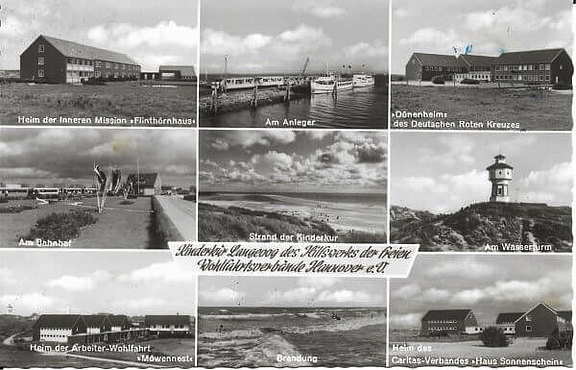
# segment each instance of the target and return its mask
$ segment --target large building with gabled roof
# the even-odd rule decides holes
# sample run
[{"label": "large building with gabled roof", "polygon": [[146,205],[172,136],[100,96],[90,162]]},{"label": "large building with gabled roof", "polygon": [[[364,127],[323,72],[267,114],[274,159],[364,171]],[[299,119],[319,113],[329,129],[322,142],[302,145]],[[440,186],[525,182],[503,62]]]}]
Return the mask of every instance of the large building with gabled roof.
[{"label": "large building with gabled roof", "polygon": [[91,78],[116,79],[126,80],[131,79],[139,79],[141,66],[125,54],[44,35],[40,35],[20,56],[20,78],[25,81],[44,83],[76,84]]},{"label": "large building with gabled roof", "polygon": [[471,309],[447,309],[445,310],[430,310],[425,314],[421,320],[421,328],[420,335],[425,336],[429,336],[439,332],[456,335],[463,334],[473,334],[480,333],[482,329],[479,326],[476,317]]},{"label": "large building with gabled roof", "polygon": [[437,76],[448,76],[453,74],[466,72],[466,65],[459,59],[451,55],[446,55],[422,53],[417,52],[412,54],[411,58],[406,65],[406,79],[414,81],[428,81]]},{"label": "large building with gabled roof", "polygon": [[570,57],[566,51],[560,47],[556,49],[550,49],[509,52],[502,53],[497,59],[494,64],[494,77],[495,81],[516,82],[546,84],[553,84],[558,83],[571,85],[572,75],[574,71],[573,65]]}]

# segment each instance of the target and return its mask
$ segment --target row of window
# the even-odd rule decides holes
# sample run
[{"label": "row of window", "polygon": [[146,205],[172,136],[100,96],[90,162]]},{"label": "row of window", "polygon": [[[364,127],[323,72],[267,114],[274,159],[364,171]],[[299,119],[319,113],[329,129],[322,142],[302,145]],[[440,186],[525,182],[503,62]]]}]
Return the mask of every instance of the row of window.
[{"label": "row of window", "polygon": [[504,80],[525,81],[535,82],[538,81],[550,81],[550,75],[523,75],[525,76],[517,75],[496,75],[495,78],[497,80]]},{"label": "row of window", "polygon": [[525,64],[521,65],[496,65],[495,68],[496,72],[501,70],[506,71],[538,71],[536,70],[545,71],[543,70],[549,71],[551,66],[550,64]]},{"label": "row of window", "polygon": [[138,66],[130,65],[119,63],[103,62],[98,60],[94,61],[74,58],[67,58],[67,64],[86,65],[90,66],[94,65],[97,68],[101,68],[103,63],[104,63],[105,68],[110,69],[118,69],[132,71],[138,71]]},{"label": "row of window", "polygon": [[432,331],[454,331],[458,330],[457,327],[453,326],[443,326],[439,327],[429,327],[429,330]]},{"label": "row of window", "polygon": [[456,320],[429,320],[428,323],[431,324],[455,324],[459,322]]},{"label": "row of window", "polygon": [[427,71],[441,71],[454,72],[458,72],[462,71],[462,68],[460,67],[446,67],[428,66],[424,66],[424,70]]}]

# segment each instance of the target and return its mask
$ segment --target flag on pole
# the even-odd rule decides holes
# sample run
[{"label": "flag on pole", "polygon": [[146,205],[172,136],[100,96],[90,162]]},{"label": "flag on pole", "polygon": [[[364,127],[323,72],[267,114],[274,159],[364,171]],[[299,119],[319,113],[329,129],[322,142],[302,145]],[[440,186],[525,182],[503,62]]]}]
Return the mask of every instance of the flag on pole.
[{"label": "flag on pole", "polygon": [[119,192],[121,185],[121,171],[118,169],[114,168],[113,170],[112,168],[112,178],[110,186],[110,189],[113,194],[117,194]]},{"label": "flag on pole", "polygon": [[99,191],[101,192],[105,191],[106,182],[107,178],[106,175],[103,170],[101,170],[99,165],[95,164],[94,167],[94,171],[96,175],[99,185]]}]

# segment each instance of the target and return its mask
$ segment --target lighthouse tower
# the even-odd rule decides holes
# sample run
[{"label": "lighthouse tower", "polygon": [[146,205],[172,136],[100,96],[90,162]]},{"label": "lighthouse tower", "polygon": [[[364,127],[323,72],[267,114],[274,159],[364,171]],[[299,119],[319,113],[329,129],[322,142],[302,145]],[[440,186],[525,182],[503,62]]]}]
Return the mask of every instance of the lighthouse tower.
[{"label": "lighthouse tower", "polygon": [[506,156],[499,154],[493,158],[495,158],[495,163],[486,168],[489,174],[489,179],[492,184],[490,199],[490,202],[510,202],[509,184],[512,179],[513,167],[506,163]]}]

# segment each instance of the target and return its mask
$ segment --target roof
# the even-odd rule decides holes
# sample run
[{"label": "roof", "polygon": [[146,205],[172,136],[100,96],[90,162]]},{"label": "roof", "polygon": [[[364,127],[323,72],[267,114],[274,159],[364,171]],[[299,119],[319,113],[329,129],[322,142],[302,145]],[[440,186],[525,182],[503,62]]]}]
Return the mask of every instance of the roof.
[{"label": "roof", "polygon": [[558,316],[559,316],[569,322],[573,321],[572,320],[572,311],[557,311]]},{"label": "roof", "polygon": [[423,321],[438,320],[463,320],[473,311],[470,309],[456,309],[454,310],[430,310],[426,313],[422,319]]},{"label": "roof", "polygon": [[474,66],[489,67],[493,65],[498,58],[498,57],[487,56],[477,55],[461,54],[458,58],[465,63],[470,66]]},{"label": "roof", "polygon": [[540,306],[542,306],[544,307],[553,313],[557,315],[558,315],[558,312],[553,308],[548,305],[549,304],[543,303],[538,303],[520,316],[516,321],[532,312],[533,310]]},{"label": "roof", "polygon": [[138,178],[136,174],[129,174],[126,180],[126,182],[131,183],[129,182],[139,183],[139,186],[148,187],[154,187],[155,184],[158,177],[158,173],[141,173]]},{"label": "roof", "polygon": [[82,317],[86,323],[88,327],[98,327],[102,326],[107,317],[107,315],[106,315],[100,314],[102,315],[83,315]]},{"label": "roof", "polygon": [[413,53],[413,55],[420,61],[422,65],[427,66],[457,67],[462,67],[465,65],[458,59],[452,55],[426,54],[428,53]]},{"label": "roof", "polygon": [[78,320],[82,320],[82,316],[77,314],[43,314],[35,321],[34,327],[53,328],[72,328]]},{"label": "roof", "polygon": [[512,52],[503,53],[496,59],[495,63],[500,64],[510,64],[533,63],[540,63],[551,62],[561,53],[566,51],[560,47],[555,49],[549,49],[535,50]]},{"label": "roof", "polygon": [[157,324],[163,324],[170,325],[168,324],[181,325],[189,325],[190,321],[190,315],[145,315],[145,321],[146,325]]},{"label": "roof", "polygon": [[191,66],[173,65],[160,65],[159,68],[159,72],[168,71],[179,71],[184,75],[195,75],[195,71],[194,66],[190,65]]},{"label": "roof", "polygon": [[43,35],[39,36],[42,37],[66,57],[81,58],[128,64],[137,65],[137,63],[125,54],[89,46],[74,42]]},{"label": "roof", "polygon": [[497,316],[496,323],[497,324],[511,323],[515,323],[519,317],[520,318],[523,314],[523,312],[516,312],[514,313],[501,313]]},{"label": "roof", "polygon": [[486,170],[499,169],[513,169],[513,167],[506,163],[495,163],[486,168]]},{"label": "roof", "polygon": [[125,315],[108,315],[107,317],[112,326],[121,326],[125,324],[129,324],[129,321],[127,316]]}]

